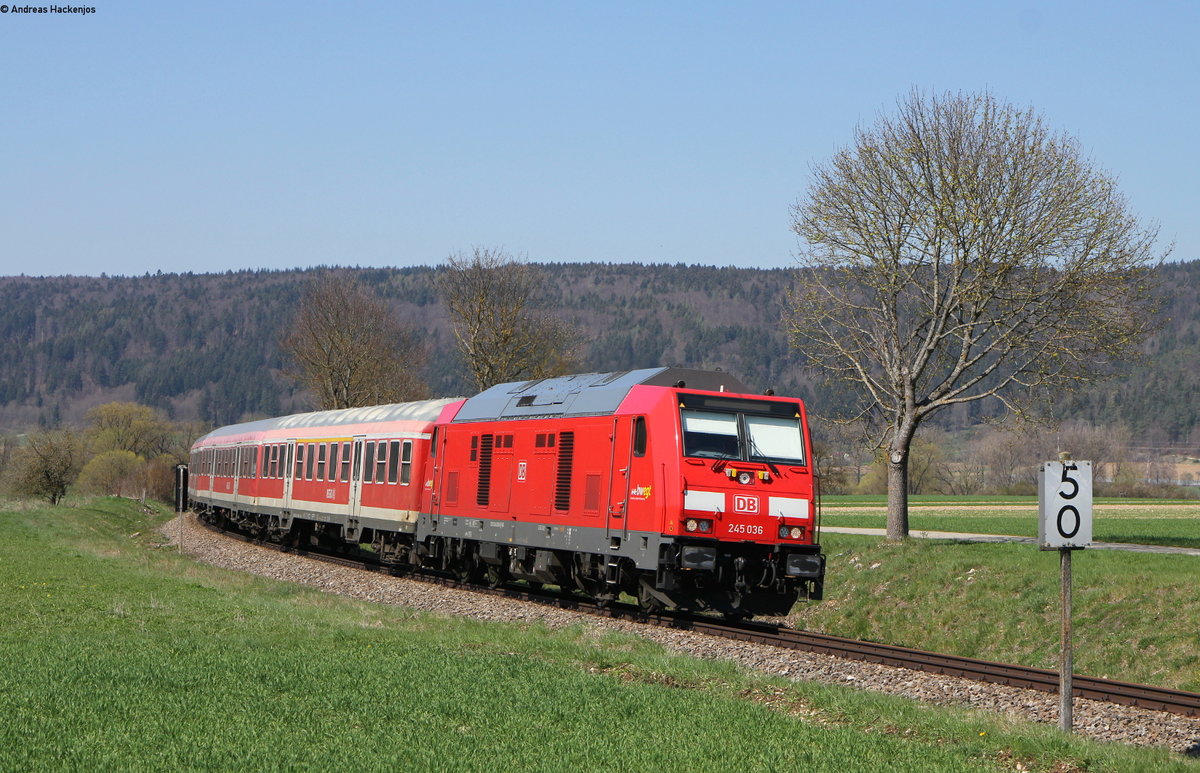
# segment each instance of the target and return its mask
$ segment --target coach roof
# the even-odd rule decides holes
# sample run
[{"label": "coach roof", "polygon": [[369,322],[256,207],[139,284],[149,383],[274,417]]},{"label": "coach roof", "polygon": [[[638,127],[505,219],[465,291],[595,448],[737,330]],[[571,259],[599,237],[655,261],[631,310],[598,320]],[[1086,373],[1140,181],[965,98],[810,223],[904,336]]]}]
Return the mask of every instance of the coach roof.
[{"label": "coach roof", "polygon": [[277,430],[320,428],[382,423],[399,421],[432,422],[438,418],[444,406],[462,398],[447,398],[386,405],[304,413],[226,426],[216,429],[200,439],[197,443],[204,441],[212,442],[228,437],[250,435]]},{"label": "coach roof", "polygon": [[688,369],[663,367],[606,373],[592,373],[496,385],[467,400],[454,417],[453,422],[465,422],[552,416],[584,416],[613,414],[632,388],[639,385],[674,387],[681,382],[689,389],[745,393],[749,390],[741,381],[726,373]]}]

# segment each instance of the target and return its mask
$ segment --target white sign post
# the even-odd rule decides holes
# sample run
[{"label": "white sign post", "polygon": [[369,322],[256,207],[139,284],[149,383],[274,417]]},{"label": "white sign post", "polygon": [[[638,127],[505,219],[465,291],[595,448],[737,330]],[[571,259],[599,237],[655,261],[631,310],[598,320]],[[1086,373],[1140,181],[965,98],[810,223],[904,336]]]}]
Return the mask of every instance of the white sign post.
[{"label": "white sign post", "polygon": [[1060,729],[1071,733],[1073,721],[1071,617],[1072,597],[1071,554],[1073,550],[1086,548],[1092,542],[1092,465],[1090,461],[1071,461],[1068,454],[1061,454],[1059,462],[1048,462],[1043,465],[1039,477],[1039,543],[1042,550],[1060,550],[1062,608],[1060,678]]}]

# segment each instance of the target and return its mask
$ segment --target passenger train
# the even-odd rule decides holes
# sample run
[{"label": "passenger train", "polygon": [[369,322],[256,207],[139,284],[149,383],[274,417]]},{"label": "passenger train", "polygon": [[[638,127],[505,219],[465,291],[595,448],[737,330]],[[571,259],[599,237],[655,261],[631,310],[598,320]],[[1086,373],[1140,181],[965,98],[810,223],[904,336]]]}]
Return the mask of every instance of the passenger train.
[{"label": "passenger train", "polygon": [[370,550],[386,563],[439,570],[496,585],[512,581],[557,585],[605,602],[629,593],[645,607],[716,611],[731,617],[786,614],[798,598],[821,599],[825,561],[818,542],[817,482],[805,406],[799,399],[749,394],[746,387],[726,374],[669,367],[502,383],[468,399],[445,399],[302,414],[226,426],[201,437],[192,447],[187,490],[190,506],[207,519],[224,520],[268,540]]}]

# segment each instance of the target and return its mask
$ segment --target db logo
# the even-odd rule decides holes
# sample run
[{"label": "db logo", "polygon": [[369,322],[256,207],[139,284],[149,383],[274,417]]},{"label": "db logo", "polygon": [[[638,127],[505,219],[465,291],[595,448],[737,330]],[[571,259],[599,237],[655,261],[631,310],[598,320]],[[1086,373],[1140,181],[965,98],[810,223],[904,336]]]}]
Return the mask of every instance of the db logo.
[{"label": "db logo", "polygon": [[759,501],[757,497],[737,495],[733,497],[733,512],[739,513],[758,514]]}]

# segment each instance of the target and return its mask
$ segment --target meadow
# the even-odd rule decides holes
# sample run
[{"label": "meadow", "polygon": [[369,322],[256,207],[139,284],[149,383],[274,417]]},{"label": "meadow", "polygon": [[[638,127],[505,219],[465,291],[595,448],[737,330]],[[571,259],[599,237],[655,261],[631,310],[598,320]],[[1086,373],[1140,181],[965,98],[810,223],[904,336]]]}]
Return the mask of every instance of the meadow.
[{"label": "meadow", "polygon": [[[1132,500],[1113,498],[1096,498],[1093,507],[1093,537],[1095,541],[1147,544],[1200,548],[1200,500]],[[910,498],[910,529],[915,530],[962,532],[1036,537],[1038,525],[1036,497],[969,497],[919,496]],[[823,525],[883,528],[886,524],[886,505],[884,496],[867,495],[863,496],[830,496],[823,499]]]},{"label": "meadow", "polygon": [[[0,770],[267,770],[558,771],[571,769],[883,771],[1098,770],[1199,770],[1200,764],[1163,751],[1099,744],[1036,725],[979,713],[936,708],[844,688],[791,682],[667,653],[650,641],[578,627],[555,631],[536,624],[494,624],[432,615],[323,594],[311,589],[215,569],[180,556],[154,531],[169,515],[127,500],[97,498],[55,508],[23,503],[0,503],[0,671]],[[865,557],[869,544],[848,539],[834,548]],[[830,569],[854,577],[876,570],[850,569],[846,553]],[[911,600],[908,614],[938,614],[938,606]],[[845,610],[854,600],[842,595],[827,606]]]}]

